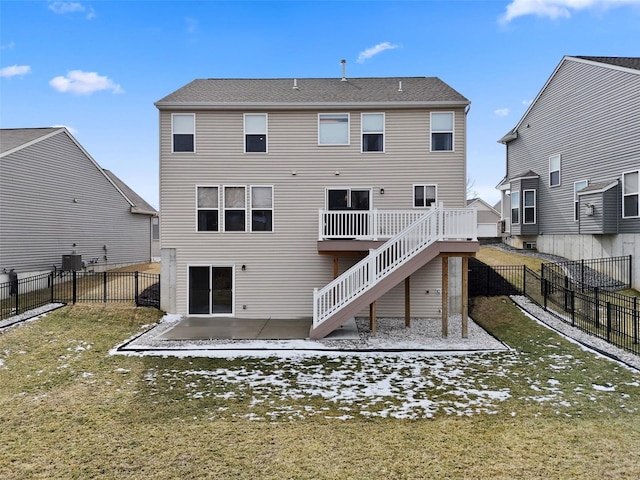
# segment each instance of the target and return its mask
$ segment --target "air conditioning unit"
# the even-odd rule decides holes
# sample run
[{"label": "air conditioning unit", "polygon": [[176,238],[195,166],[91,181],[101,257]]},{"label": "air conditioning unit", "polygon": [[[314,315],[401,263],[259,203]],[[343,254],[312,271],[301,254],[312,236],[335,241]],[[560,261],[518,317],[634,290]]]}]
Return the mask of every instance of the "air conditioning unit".
[{"label": "air conditioning unit", "polygon": [[504,219],[499,221],[499,232],[500,234],[505,233],[506,227],[506,222]]},{"label": "air conditioning unit", "polygon": [[82,256],[78,254],[72,254],[68,255],[62,255],[62,271],[80,271],[82,268]]}]

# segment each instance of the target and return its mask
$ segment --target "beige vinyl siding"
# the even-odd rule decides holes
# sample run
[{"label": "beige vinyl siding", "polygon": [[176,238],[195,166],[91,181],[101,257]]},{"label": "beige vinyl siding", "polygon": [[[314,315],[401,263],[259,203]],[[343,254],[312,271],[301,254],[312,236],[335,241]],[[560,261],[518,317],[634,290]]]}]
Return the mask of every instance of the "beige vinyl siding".
[{"label": "beige vinyl siding", "polygon": [[[161,111],[161,176],[162,248],[177,248],[176,293],[178,313],[187,313],[187,282],[188,264],[235,265],[235,312],[238,317],[308,317],[312,315],[313,288],[323,286],[333,279],[333,257],[317,253],[318,210],[325,207],[325,187],[372,187],[372,207],[383,209],[412,209],[413,183],[438,183],[438,198],[446,207],[461,208],[465,206],[465,115],[462,109],[455,110],[455,152],[429,152],[429,110],[385,110],[385,153],[361,153],[360,110],[336,110],[350,113],[350,146],[317,146],[318,111],[269,111],[268,154],[244,153],[243,111],[210,112],[201,110],[196,113],[196,154],[171,154],[170,111]],[[195,185],[274,185],[274,231],[270,233],[227,232],[196,232]],[[441,297],[423,292],[440,288],[440,260],[436,266],[428,265],[412,277],[414,316],[437,316]],[[382,315],[403,315],[404,286],[400,285],[379,301],[378,310]],[[353,262],[341,257],[340,270],[346,270]]]},{"label": "beige vinyl siding", "polygon": [[[508,144],[508,176],[512,177],[530,169],[540,175],[538,222],[540,231],[545,234],[578,233],[578,222],[573,221],[573,186],[575,181],[588,179],[590,183],[620,179],[622,172],[637,168],[640,164],[640,115],[640,75],[628,72],[575,61],[565,61],[559,68],[518,128],[518,138]],[[561,186],[549,188],[549,155],[561,154]],[[640,219],[621,219],[619,233],[633,233],[640,231]]]},{"label": "beige vinyl siding", "polygon": [[[143,262],[150,260],[150,217],[130,213],[130,205],[98,168],[66,134],[62,132],[3,157],[0,162],[0,268],[13,268],[18,272],[30,272],[60,267],[62,254],[71,254],[74,249],[85,262],[98,257],[98,265]],[[107,244],[107,252],[102,248]]]}]

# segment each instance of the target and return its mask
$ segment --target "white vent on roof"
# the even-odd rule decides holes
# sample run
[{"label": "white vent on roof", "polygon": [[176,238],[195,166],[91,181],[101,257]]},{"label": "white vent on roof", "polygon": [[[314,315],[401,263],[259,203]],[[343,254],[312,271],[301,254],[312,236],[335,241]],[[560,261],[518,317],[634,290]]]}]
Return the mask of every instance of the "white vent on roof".
[{"label": "white vent on roof", "polygon": [[297,79],[294,79],[293,82],[293,89],[298,90],[299,88],[297,84]]},{"label": "white vent on roof", "polygon": [[398,92],[403,92],[402,85],[402,81],[399,81]]},{"label": "white vent on roof", "polygon": [[346,60],[344,59],[341,60],[342,68],[342,77],[341,81],[345,82],[347,81],[346,76]]}]

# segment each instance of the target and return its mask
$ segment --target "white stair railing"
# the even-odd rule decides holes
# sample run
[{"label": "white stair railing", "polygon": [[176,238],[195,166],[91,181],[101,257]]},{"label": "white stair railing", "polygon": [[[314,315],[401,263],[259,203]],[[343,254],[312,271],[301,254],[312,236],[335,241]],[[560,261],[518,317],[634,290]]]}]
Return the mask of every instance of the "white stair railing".
[{"label": "white stair railing", "polygon": [[376,284],[382,279],[436,241],[446,239],[477,240],[477,229],[476,225],[477,213],[476,209],[444,209],[441,204],[422,216],[378,248],[370,250],[369,255],[321,289],[314,289],[313,328],[317,328],[322,323]]}]

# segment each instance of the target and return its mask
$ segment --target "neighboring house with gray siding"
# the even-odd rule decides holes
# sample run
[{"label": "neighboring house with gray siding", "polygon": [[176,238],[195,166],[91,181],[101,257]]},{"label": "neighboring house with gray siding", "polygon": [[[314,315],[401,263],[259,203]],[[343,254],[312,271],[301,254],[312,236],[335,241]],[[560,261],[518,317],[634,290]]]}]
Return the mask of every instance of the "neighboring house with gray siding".
[{"label": "neighboring house with gray siding", "polygon": [[481,198],[475,198],[471,199],[467,199],[467,206],[470,208],[475,208],[477,211],[477,235],[479,239],[484,239],[485,241],[492,239],[497,240],[501,236],[498,228],[500,220],[500,212],[495,209]]},{"label": "neighboring house with gray siding", "polygon": [[[461,270],[465,257],[477,251],[474,209],[465,209],[466,175],[466,113],[470,102],[438,78],[337,78],[285,79],[205,79],[193,81],[157,102],[160,120],[160,193],[162,261],[162,309],[175,314],[267,319],[315,318],[310,336],[322,337],[356,314],[368,315],[372,305],[379,316],[404,316],[410,306],[412,317],[437,317],[466,307]],[[368,251],[389,244],[390,239],[410,225],[415,226],[393,252],[404,252],[412,239],[416,241],[412,255],[398,260],[392,252]],[[373,270],[380,274],[368,284],[364,279]],[[349,278],[344,272],[353,267],[355,272]],[[449,230],[440,231],[443,221]]]},{"label": "neighboring house with gray siding", "polygon": [[506,177],[497,187],[502,193],[502,220],[504,224],[504,242],[515,247],[536,247],[539,251],[576,259],[632,255],[634,270],[632,282],[635,288],[640,288],[640,184],[640,58],[616,57],[576,57],[566,56],[561,61],[517,125],[499,141],[506,146]]},{"label": "neighboring house with gray siding", "polygon": [[141,198],[112,173],[102,169],[65,128],[0,129],[0,282],[6,281],[6,273],[13,269],[22,277],[61,268],[63,255],[78,255],[85,268],[100,270],[110,266],[147,262],[151,259],[152,219],[157,216],[157,211]]}]

